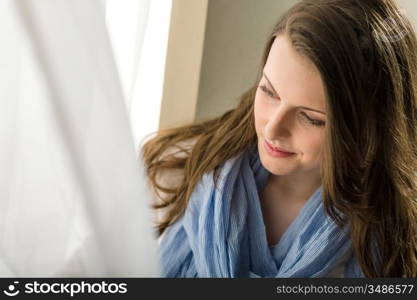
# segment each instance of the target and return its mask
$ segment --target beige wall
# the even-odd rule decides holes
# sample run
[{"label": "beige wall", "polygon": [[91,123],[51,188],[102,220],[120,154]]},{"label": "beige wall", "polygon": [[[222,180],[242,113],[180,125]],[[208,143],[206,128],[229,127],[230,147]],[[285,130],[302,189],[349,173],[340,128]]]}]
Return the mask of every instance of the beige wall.
[{"label": "beige wall", "polygon": [[268,34],[281,13],[297,0],[173,0],[164,88],[160,118],[160,129],[184,124],[195,120],[217,116],[235,105],[237,97],[253,83],[257,73],[261,55]]},{"label": "beige wall", "polygon": [[[298,0],[173,0],[174,5],[173,9],[167,66],[166,79],[161,115],[161,128],[168,127],[217,116],[236,105],[239,96],[253,84],[259,69],[260,60],[267,37],[274,24],[282,13]],[[404,8],[407,15],[416,25],[417,15],[417,0],[397,0],[399,5]]]},{"label": "beige wall", "polygon": [[196,115],[196,119],[203,119],[216,116],[233,107],[237,104],[237,98],[254,83],[258,71],[263,49],[269,33],[281,14],[295,2],[295,0],[209,0],[204,51],[202,63],[200,82]]},{"label": "beige wall", "polygon": [[404,9],[405,11],[405,13],[408,17],[413,23],[414,29],[417,29],[416,27],[417,25],[417,1],[415,0],[397,0],[398,5]]},{"label": "beige wall", "polygon": [[165,128],[180,125],[194,121],[196,112],[202,58],[203,52],[208,0],[173,0],[167,53],[163,94],[161,108],[159,128]]}]

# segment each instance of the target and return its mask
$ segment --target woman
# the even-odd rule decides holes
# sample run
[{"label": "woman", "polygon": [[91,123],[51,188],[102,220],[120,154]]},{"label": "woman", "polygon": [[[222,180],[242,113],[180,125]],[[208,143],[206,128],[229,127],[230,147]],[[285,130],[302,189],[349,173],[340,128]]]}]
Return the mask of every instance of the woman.
[{"label": "woman", "polygon": [[[150,182],[163,202],[154,206],[165,213],[158,227],[161,238],[160,251],[164,276],[173,277],[320,277],[335,276],[358,277],[417,277],[417,189],[415,177],[417,169],[417,47],[416,36],[409,22],[392,0],[305,0],[296,4],[280,18],[266,46],[262,68],[255,86],[243,95],[238,107],[215,119],[159,132],[143,146],[143,154]],[[181,172],[179,185],[163,186],[158,181],[164,171]]]}]

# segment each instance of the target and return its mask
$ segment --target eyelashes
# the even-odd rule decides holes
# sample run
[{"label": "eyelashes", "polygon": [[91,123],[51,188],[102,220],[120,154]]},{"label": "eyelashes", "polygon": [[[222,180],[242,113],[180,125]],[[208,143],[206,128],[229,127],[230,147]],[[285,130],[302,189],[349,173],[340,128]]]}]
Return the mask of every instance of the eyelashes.
[{"label": "eyelashes", "polygon": [[270,97],[273,98],[278,99],[277,95],[276,95],[271,91],[264,85],[262,85],[261,84],[260,89]]},{"label": "eyelashes", "polygon": [[325,125],[325,122],[323,121],[312,119],[310,117],[306,116],[308,115],[304,112],[299,113],[304,116],[308,121],[311,124],[315,126],[321,127]]},{"label": "eyelashes", "polygon": [[[299,113],[303,116],[304,120],[307,120],[309,124],[310,124],[317,127],[321,127],[325,126],[325,122],[323,121],[312,119],[304,112]],[[260,85],[259,87],[265,94],[271,98],[275,99],[279,99],[279,97],[270,90],[264,85]]]}]

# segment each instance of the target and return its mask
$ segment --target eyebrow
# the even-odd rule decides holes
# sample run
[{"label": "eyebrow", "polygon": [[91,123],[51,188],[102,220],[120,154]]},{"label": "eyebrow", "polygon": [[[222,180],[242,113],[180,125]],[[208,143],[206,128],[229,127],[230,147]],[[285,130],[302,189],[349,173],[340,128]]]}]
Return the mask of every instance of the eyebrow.
[{"label": "eyebrow", "polygon": [[[279,95],[276,91],[271,82],[265,73],[264,71],[263,74],[263,75],[272,89],[275,94],[275,95],[279,97]],[[296,108],[299,108],[312,111],[320,113],[326,115],[325,113],[319,110],[314,109],[307,107],[303,106],[299,106]]]}]

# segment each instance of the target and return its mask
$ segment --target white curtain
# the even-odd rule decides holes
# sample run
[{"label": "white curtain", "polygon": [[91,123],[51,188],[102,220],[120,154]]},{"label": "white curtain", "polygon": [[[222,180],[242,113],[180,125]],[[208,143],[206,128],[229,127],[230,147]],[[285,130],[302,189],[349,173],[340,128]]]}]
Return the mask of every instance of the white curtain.
[{"label": "white curtain", "polygon": [[0,265],[0,277],[50,277],[59,276],[90,277],[114,277],[159,276],[155,240],[152,229],[149,195],[145,185],[143,168],[136,154],[123,94],[107,31],[102,0],[0,0]]}]

